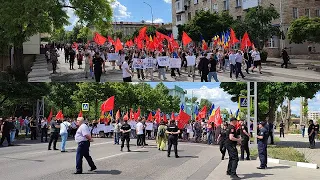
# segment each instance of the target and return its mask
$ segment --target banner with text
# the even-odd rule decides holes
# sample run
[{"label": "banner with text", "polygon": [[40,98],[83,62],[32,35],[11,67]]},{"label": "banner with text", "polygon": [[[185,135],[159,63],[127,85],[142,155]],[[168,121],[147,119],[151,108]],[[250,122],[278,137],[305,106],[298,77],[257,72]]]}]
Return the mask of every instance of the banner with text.
[{"label": "banner with text", "polygon": [[170,58],[170,68],[181,68],[181,59],[179,58]]},{"label": "banner with text", "polygon": [[156,59],[152,58],[146,58],[144,59],[143,60],[144,68],[149,69],[151,69],[155,67],[156,65]]},{"label": "banner with text", "polygon": [[120,57],[118,53],[109,53],[107,54],[108,58],[108,61],[119,61],[120,59]]},{"label": "banner with text", "polygon": [[144,69],[144,63],[143,59],[135,58],[133,60],[133,65],[132,65],[134,69]]},{"label": "banner with text", "polygon": [[161,56],[157,58],[158,65],[161,66],[170,66],[170,58],[167,56]]},{"label": "banner with text", "polygon": [[186,56],[187,62],[187,66],[194,66],[196,62],[196,57],[194,56]]}]

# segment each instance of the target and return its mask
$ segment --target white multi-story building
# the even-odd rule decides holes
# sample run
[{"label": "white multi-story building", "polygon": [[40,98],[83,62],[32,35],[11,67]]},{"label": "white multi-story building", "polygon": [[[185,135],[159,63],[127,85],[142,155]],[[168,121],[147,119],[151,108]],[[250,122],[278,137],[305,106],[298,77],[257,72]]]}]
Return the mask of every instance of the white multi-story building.
[{"label": "white multi-story building", "polygon": [[174,88],[170,89],[169,88],[169,92],[168,94],[174,97],[175,96],[179,97],[180,101],[180,105],[183,104],[184,104],[185,107],[185,97],[186,91],[180,87],[175,85]]},{"label": "white multi-story building", "polygon": [[316,120],[320,119],[320,111],[308,111],[308,120]]}]

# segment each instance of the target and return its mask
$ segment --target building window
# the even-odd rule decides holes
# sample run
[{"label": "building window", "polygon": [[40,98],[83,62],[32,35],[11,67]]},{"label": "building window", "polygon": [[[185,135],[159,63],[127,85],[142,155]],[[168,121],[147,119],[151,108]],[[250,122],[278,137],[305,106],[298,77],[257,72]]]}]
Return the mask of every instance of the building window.
[{"label": "building window", "polygon": [[266,46],[270,48],[274,48],[275,46],[275,41],[273,37],[271,37],[268,41]]},{"label": "building window", "polygon": [[195,5],[198,4],[198,0],[194,0],[194,3]]},{"label": "building window", "polygon": [[224,6],[224,10],[229,10],[229,0],[226,0],[223,2]]},{"label": "building window", "polygon": [[176,4],[176,9],[179,10],[180,10],[181,7],[179,6],[181,6],[179,0]]},{"label": "building window", "polygon": [[293,19],[297,19],[299,17],[298,14],[298,8],[295,8],[294,6],[293,11]]},{"label": "building window", "polygon": [[181,20],[181,15],[177,15],[177,22],[180,22]]},{"label": "building window", "polygon": [[305,9],[305,15],[306,17],[310,17],[310,9]]},{"label": "building window", "polygon": [[213,7],[212,6],[213,12],[218,12],[218,4],[214,4],[212,5]]},{"label": "building window", "polygon": [[241,0],[236,0],[236,8],[241,7]]},{"label": "building window", "polygon": [[320,9],[317,9],[316,12],[316,17],[320,17]]}]

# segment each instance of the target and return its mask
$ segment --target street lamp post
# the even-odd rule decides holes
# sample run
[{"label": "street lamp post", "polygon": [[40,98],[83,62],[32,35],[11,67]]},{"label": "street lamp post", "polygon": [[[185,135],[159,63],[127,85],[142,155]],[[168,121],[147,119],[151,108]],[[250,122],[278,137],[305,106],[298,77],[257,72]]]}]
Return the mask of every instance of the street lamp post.
[{"label": "street lamp post", "polygon": [[151,8],[152,22],[152,26],[153,24],[154,17],[153,14],[153,9],[151,5],[145,2],[142,3],[144,3],[150,7]]}]

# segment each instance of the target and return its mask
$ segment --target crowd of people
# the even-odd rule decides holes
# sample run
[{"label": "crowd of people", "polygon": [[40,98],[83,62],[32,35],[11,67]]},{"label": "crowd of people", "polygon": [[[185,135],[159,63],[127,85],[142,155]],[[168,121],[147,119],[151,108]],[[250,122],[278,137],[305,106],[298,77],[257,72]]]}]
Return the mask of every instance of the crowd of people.
[{"label": "crowd of people", "polygon": [[[239,74],[242,78],[246,78],[243,72],[243,69],[247,74],[254,73],[256,68],[261,75],[262,72],[261,52],[257,49],[248,48],[243,51],[231,49],[224,49],[220,47],[217,47],[211,50],[202,50],[202,48],[188,47],[190,48],[177,48],[170,51],[166,46],[161,51],[155,50],[139,49],[135,47],[129,47],[125,46],[122,50],[116,52],[114,45],[98,46],[94,43],[82,44],[76,46],[68,44],[64,45],[60,44],[54,48],[49,49],[46,54],[48,62],[52,62],[53,73],[56,73],[57,62],[60,54],[64,54],[65,60],[64,64],[69,62],[70,70],[74,70],[74,63],[76,62],[79,67],[77,69],[83,69],[85,78],[91,78],[96,80],[96,82],[100,82],[102,74],[106,71],[106,63],[109,61],[114,71],[117,65],[122,72],[123,80],[125,82],[131,82],[136,71],[139,80],[143,81],[148,78],[152,81],[154,81],[154,72],[158,72],[158,80],[167,80],[166,73],[170,73],[172,78],[177,79],[182,76],[181,71],[183,68],[189,77],[194,77],[198,75],[201,77],[201,82],[211,82],[213,80],[219,83],[218,74],[221,73],[228,73],[231,79],[235,78],[239,80]],[[168,66],[159,65],[157,58],[161,56],[164,57],[175,58],[176,61],[181,61],[181,67],[177,68],[172,68]],[[146,58],[153,59],[153,66],[144,67],[142,66],[134,66],[134,58],[141,62]],[[285,49],[283,49],[282,53],[284,60],[283,66],[287,67],[289,61],[289,57]],[[188,64],[187,59],[188,56],[194,56],[196,60],[194,64]],[[110,54],[116,55],[111,57]]]}]

